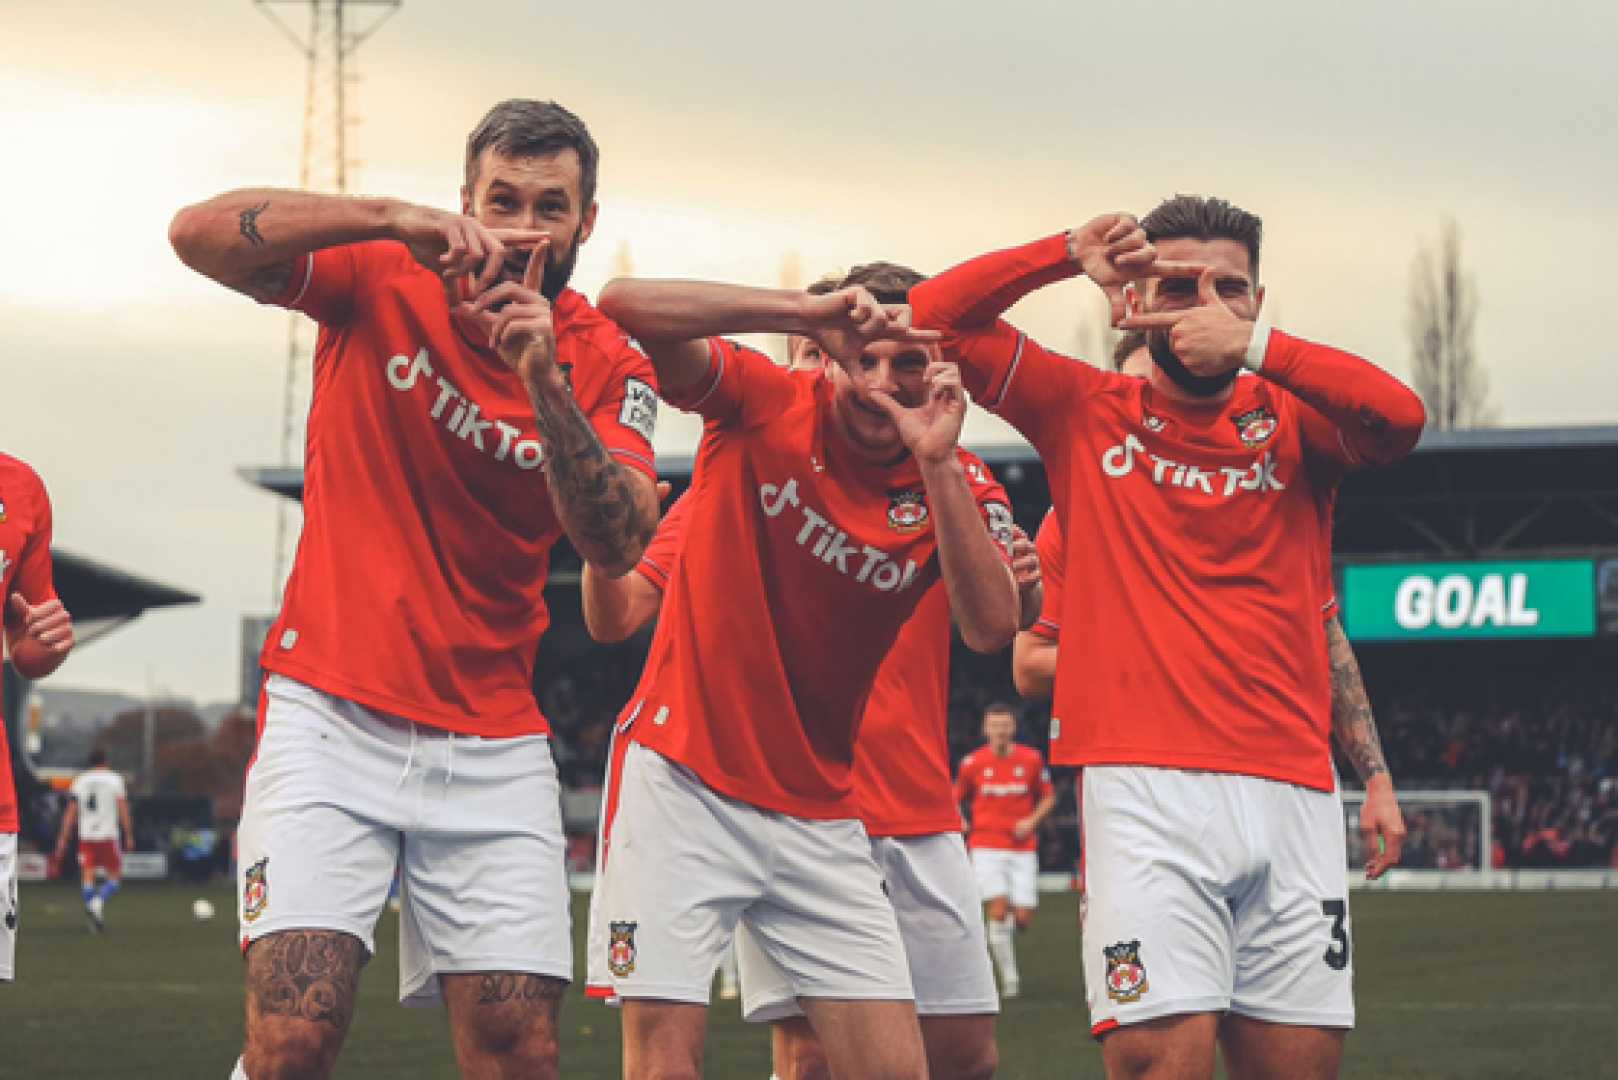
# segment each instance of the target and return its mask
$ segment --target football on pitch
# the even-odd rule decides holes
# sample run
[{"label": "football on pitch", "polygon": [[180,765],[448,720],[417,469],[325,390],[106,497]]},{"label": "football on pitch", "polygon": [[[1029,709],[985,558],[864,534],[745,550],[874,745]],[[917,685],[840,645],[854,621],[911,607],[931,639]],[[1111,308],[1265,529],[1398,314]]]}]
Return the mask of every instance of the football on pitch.
[{"label": "football on pitch", "polygon": [[199,921],[207,921],[212,919],[216,913],[212,902],[204,898],[198,898],[193,901],[191,910],[194,918]]}]

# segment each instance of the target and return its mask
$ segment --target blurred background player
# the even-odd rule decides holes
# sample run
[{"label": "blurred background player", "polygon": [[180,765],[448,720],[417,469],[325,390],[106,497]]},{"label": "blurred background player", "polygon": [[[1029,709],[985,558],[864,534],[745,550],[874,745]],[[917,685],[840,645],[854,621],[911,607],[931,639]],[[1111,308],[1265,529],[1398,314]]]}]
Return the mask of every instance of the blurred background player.
[{"label": "blurred background player", "polygon": [[[52,513],[48,494],[36,471],[19,459],[0,452],[0,599],[6,654],[17,673],[28,679],[40,679],[54,672],[68,656],[75,642],[72,618],[55,594],[51,561]],[[15,948],[20,916],[17,886],[19,817],[4,718],[0,716],[0,982],[11,982],[15,976]]]},{"label": "blurred background player", "polygon": [[176,251],[194,269],[257,300],[299,309],[321,324],[308,435],[305,523],[279,618],[266,639],[260,742],[248,777],[240,835],[239,906],[247,969],[247,1043],[237,1076],[329,1076],[354,1013],[360,967],[374,950],[373,931],[396,867],[401,874],[401,1001],[447,1004],[457,1060],[465,1076],[555,1076],[558,1062],[557,1008],[572,969],[569,899],[555,762],[532,686],[534,656],[550,619],[542,596],[552,547],[564,533],[583,557],[612,575],[632,569],[657,521],[651,443],[656,380],[644,357],[567,282],[595,222],[599,150],[582,121],[555,103],[513,99],[494,106],[467,138],[460,214],[402,202],[271,190],[234,191],[180,212],[170,231]]},{"label": "blurred background player", "polygon": [[78,855],[82,894],[87,917],[93,930],[100,933],[105,927],[105,905],[121,886],[120,824],[126,844],[133,846],[134,834],[125,784],[121,775],[107,767],[107,756],[104,750],[95,749],[89,759],[89,767],[72,781],[53,861],[59,865],[66,856],[70,838],[77,823]]},{"label": "blurred background player", "polygon": [[960,762],[954,786],[954,800],[969,806],[970,828],[968,843],[980,896],[987,906],[988,946],[1000,974],[1002,996],[1014,998],[1020,994],[1020,978],[1015,955],[1014,931],[1029,929],[1038,903],[1038,827],[1056,806],[1056,794],[1040,751],[1014,741],[1018,721],[1013,707],[996,702],[985,709],[982,728],[987,743],[966,755]]},{"label": "blurred background player", "polygon": [[[1058,519],[1085,539],[1068,547],[1052,740],[1053,761],[1084,767],[1082,817],[1086,894],[1083,954],[1093,1027],[1110,1076],[1209,1076],[1220,1041],[1233,1076],[1334,1077],[1353,1010],[1343,819],[1330,757],[1330,684],[1318,583],[1325,506],[1347,469],[1399,460],[1415,445],[1425,419],[1420,399],[1387,373],[1350,354],[1292,337],[1258,321],[1260,221],[1223,200],[1179,195],[1142,220],[1109,213],[1065,234],[973,260],[923,284],[911,298],[918,325],[945,330],[975,396],[1026,434],[1046,463]],[[1102,287],[1124,328],[1146,330],[1154,369],[1146,380],[1120,378],[1050,353],[998,319],[1005,308],[1035,288],[1083,272]]]},{"label": "blurred background player", "polygon": [[[951,633],[947,592],[940,581],[917,605],[876,675],[855,743],[853,781],[861,813],[904,939],[930,1075],[939,1079],[993,1076],[996,1060],[993,1016],[999,1010],[985,960],[984,937],[972,868],[960,838],[959,815],[950,780],[947,732]],[[655,616],[680,546],[688,500],[682,498],[665,517],[635,573],[612,582],[586,568],[583,587],[585,622],[598,642],[617,642]],[[781,974],[743,928],[727,957],[742,952],[741,987],[747,1019],[772,1022],[774,1070],[782,1080],[811,1080],[830,1076],[828,1058]],[[920,274],[889,264],[874,264],[810,285],[807,291],[820,296],[854,284],[867,288],[880,303],[901,304]],[[1037,615],[1041,601],[1039,567],[1027,536],[1012,525],[1013,560],[1025,626]],[[1009,498],[980,459],[964,449],[958,451],[984,512],[994,520],[1009,521]],[[812,337],[788,336],[789,371],[819,373],[826,367],[826,354]],[[721,963],[721,997],[726,985],[725,963]]]},{"label": "blurred background player", "polygon": [[[679,556],[672,569],[645,672],[619,727],[632,741],[622,760],[597,914],[608,926],[608,970],[623,1005],[626,1076],[700,1073],[709,982],[722,951],[740,923],[783,974],[839,1076],[925,1076],[927,1065],[901,933],[865,832],[851,776],[855,736],[878,666],[923,595],[941,578],[967,646],[989,652],[1009,644],[1019,617],[1015,583],[956,449],[966,406],[954,368],[938,361],[936,348],[860,287],[825,294],[677,282],[618,280],[602,292],[602,306],[647,348],[671,401],[700,412],[707,420]],[[762,355],[713,335],[758,331],[812,336],[837,360],[821,378],[781,371]],[[705,868],[700,878],[678,870],[694,859]]]}]

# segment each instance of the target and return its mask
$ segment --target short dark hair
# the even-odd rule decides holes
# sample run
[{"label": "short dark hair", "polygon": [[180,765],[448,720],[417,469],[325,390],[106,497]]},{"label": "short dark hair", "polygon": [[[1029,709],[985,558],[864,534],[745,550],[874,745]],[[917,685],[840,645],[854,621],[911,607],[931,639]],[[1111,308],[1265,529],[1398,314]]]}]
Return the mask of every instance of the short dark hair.
[{"label": "short dark hair", "polygon": [[581,163],[583,204],[587,208],[595,199],[599,162],[599,149],[584,122],[564,107],[554,102],[529,99],[509,99],[493,106],[468,136],[466,146],[465,183],[469,188],[475,185],[478,168],[483,152],[492,149],[503,156],[517,158],[548,156],[567,149],[575,150]]},{"label": "short dark hair", "polygon": [[878,302],[886,304],[908,304],[908,293],[910,289],[926,280],[925,276],[910,268],[890,262],[878,261],[853,267],[843,278],[838,288],[860,286],[866,288]]},{"label": "short dark hair", "polygon": [[89,767],[101,767],[107,764],[108,758],[106,750],[98,747],[92,751],[89,757]]},{"label": "short dark hair", "polygon": [[1133,353],[1147,345],[1147,335],[1145,331],[1136,329],[1125,332],[1117,341],[1112,352],[1112,364],[1115,371],[1121,371],[1125,362]]},{"label": "short dark hair", "polygon": [[984,717],[994,713],[1002,713],[1011,716],[1014,721],[1020,720],[1018,710],[1012,705],[1004,701],[993,701],[986,705],[983,710]]},{"label": "short dark hair", "polygon": [[1161,203],[1139,222],[1152,243],[1163,239],[1188,238],[1200,240],[1228,239],[1244,244],[1249,255],[1251,274],[1257,281],[1262,237],[1262,222],[1259,217],[1219,197],[1179,194]]},{"label": "short dark hair", "polygon": [[841,287],[842,275],[833,273],[825,275],[808,285],[804,291],[816,296],[826,295],[837,290]]}]

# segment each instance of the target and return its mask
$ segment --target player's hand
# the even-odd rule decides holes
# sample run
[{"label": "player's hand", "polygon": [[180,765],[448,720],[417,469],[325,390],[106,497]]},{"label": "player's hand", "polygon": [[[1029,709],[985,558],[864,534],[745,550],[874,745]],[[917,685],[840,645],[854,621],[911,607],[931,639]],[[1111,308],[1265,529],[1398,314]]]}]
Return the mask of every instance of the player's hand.
[{"label": "player's hand", "polygon": [[46,881],[53,881],[61,876],[63,858],[62,854],[54,853],[47,858],[46,875]]},{"label": "player's hand", "polygon": [[880,304],[865,288],[856,286],[819,296],[805,294],[803,313],[806,335],[814,339],[827,354],[847,368],[859,359],[871,342],[887,340],[914,343],[936,343],[942,337],[938,331],[914,329],[910,324],[910,312],[908,306]]},{"label": "player's hand", "polygon": [[1144,230],[1132,215],[1114,212],[1100,215],[1081,227],[1070,231],[1067,236],[1069,255],[1102,291],[1108,300],[1112,324],[1118,327],[1126,317],[1125,287],[1128,283],[1151,277],[1193,275],[1202,269],[1201,264],[1158,261],[1156,247],[1150,243]]},{"label": "player's hand", "polygon": [[526,269],[521,284],[509,282],[496,285],[469,302],[461,301],[456,312],[488,335],[488,343],[532,391],[560,374],[555,359],[555,335],[551,305],[539,292],[550,244],[548,236],[540,234],[529,255]]},{"label": "player's hand", "polygon": [[1028,838],[1035,830],[1035,823],[1029,818],[1023,818],[1016,821],[1013,825],[1012,829],[1013,837],[1020,841]]},{"label": "player's hand", "polygon": [[1198,305],[1187,309],[1131,315],[1118,324],[1124,330],[1167,331],[1171,348],[1189,371],[1198,376],[1216,376],[1240,367],[1251,341],[1255,322],[1237,316],[1218,295],[1214,269],[1202,266],[1198,273]]},{"label": "player's hand", "polygon": [[4,617],[5,627],[15,646],[28,641],[52,657],[64,657],[75,644],[74,628],[70,614],[59,599],[48,600],[38,605],[32,605],[19,593],[12,593],[7,601]]},{"label": "player's hand", "polygon": [[1366,787],[1366,796],[1360,812],[1360,827],[1367,854],[1366,869],[1367,880],[1375,880],[1400,861],[1406,834],[1406,828],[1391,780],[1385,772],[1371,778]]},{"label": "player's hand", "polygon": [[[936,360],[930,362],[924,374],[923,401],[915,407],[904,406],[885,390],[873,388],[866,391],[869,398],[886,411],[894,423],[902,441],[919,463],[939,463],[954,455],[964,421],[968,401],[957,364]],[[863,376],[855,375],[856,383]]]},{"label": "player's hand", "polygon": [[395,212],[391,224],[392,236],[407,246],[418,263],[441,277],[453,287],[451,301],[475,298],[499,282],[504,267],[515,251],[549,237],[542,230],[490,229],[473,217],[406,203]]},{"label": "player's hand", "polygon": [[1042,579],[1041,566],[1035,545],[1021,526],[1013,524],[1012,529],[1013,540],[1011,550],[1012,561],[1011,566],[1019,593],[1025,595],[1040,585]]}]

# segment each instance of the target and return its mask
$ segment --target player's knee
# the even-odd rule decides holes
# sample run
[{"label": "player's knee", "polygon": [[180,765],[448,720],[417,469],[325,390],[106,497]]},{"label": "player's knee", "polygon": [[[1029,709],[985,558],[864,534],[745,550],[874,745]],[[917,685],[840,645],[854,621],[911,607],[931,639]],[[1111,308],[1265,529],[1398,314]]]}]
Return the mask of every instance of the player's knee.
[{"label": "player's knee", "polygon": [[299,1022],[273,1025],[267,1030],[251,1032],[243,1058],[243,1068],[250,1080],[321,1080],[331,1075],[341,1043],[341,1032],[322,1024]]},{"label": "player's knee", "polygon": [[998,1068],[998,1051],[994,1039],[989,1039],[985,1044],[961,1048],[946,1062],[939,1063],[929,1062],[929,1077],[933,1080],[990,1080],[996,1075]]},{"label": "player's knee", "polygon": [[779,1080],[830,1080],[831,1074],[828,1061],[817,1039],[792,1039],[778,1045],[775,1064],[776,1074]]},{"label": "player's knee", "polygon": [[475,1026],[471,1031],[470,1050],[481,1060],[499,1061],[521,1076],[550,1080],[558,1075],[559,1041],[552,1025],[529,1022],[514,1018]]}]

